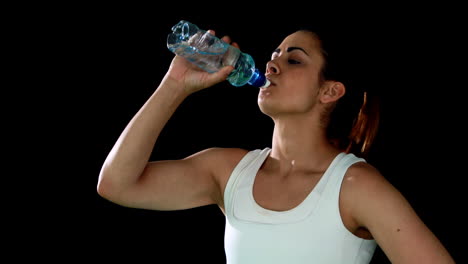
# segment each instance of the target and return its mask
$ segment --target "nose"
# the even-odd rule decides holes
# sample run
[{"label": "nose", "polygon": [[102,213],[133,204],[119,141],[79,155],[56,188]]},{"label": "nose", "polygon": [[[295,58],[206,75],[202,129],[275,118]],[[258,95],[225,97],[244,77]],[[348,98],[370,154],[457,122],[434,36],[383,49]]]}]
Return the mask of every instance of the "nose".
[{"label": "nose", "polygon": [[280,72],[278,65],[272,60],[273,61],[269,61],[267,64],[266,74],[279,74]]}]

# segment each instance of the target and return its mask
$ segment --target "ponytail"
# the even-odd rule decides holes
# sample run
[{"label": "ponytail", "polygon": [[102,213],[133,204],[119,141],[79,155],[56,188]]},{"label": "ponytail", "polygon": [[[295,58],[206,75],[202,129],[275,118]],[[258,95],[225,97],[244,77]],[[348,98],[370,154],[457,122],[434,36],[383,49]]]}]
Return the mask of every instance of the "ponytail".
[{"label": "ponytail", "polygon": [[380,112],[380,103],[377,96],[364,91],[363,102],[357,116],[354,122],[348,137],[348,145],[346,149],[346,153],[353,152],[363,157],[367,157],[369,153],[372,144],[377,134],[379,124]]},{"label": "ponytail", "polygon": [[373,87],[366,86],[367,80],[360,80],[361,73],[361,69],[357,67],[353,58],[354,54],[358,55],[358,59],[362,61],[362,52],[356,52],[360,48],[355,46],[355,42],[348,43],[347,38],[342,39],[339,34],[328,34],[331,32],[323,31],[319,33],[315,30],[301,30],[312,33],[315,38],[319,40],[321,53],[324,61],[319,77],[322,82],[329,80],[334,81],[338,81],[344,84],[346,88],[345,94],[334,104],[324,110],[322,117],[322,123],[326,130],[326,135],[329,141],[341,151],[354,154],[364,158],[368,157],[372,144],[377,134],[379,124],[380,112],[380,101],[378,95],[378,91],[373,90]]}]

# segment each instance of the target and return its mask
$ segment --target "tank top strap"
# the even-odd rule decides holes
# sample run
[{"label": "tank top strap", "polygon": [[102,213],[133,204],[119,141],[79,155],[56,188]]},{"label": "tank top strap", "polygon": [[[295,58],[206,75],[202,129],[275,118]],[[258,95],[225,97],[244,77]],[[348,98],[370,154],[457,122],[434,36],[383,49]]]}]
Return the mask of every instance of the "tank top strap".
[{"label": "tank top strap", "polygon": [[254,167],[260,167],[261,165],[269,154],[271,150],[270,148],[264,148],[263,150],[259,149],[252,150],[247,153],[239,162],[233,170],[229,178],[225,188],[224,195],[224,203],[226,213],[232,213],[233,199],[235,192],[235,187],[237,186],[243,175],[245,175],[246,170],[251,170],[256,168]]},{"label": "tank top strap", "polygon": [[341,152],[333,164],[331,164],[331,168],[328,169],[330,173],[328,183],[324,190],[323,196],[330,198],[334,197],[338,199],[341,188],[342,182],[346,173],[350,166],[358,162],[366,162],[366,160],[362,158],[357,157],[351,153],[347,153]]}]

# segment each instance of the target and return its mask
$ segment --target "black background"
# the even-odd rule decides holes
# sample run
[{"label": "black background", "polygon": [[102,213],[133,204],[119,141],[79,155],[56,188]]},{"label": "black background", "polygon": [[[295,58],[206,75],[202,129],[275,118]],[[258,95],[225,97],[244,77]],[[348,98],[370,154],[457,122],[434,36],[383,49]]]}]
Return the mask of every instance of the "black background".
[{"label": "black background", "polygon": [[[51,132],[45,132],[57,146],[53,160],[46,158],[52,180],[48,203],[40,208],[50,208],[54,216],[49,221],[40,210],[34,217],[41,220],[39,241],[54,233],[54,247],[40,252],[47,257],[61,251],[70,259],[120,260],[129,256],[133,263],[154,262],[166,258],[172,263],[224,263],[224,217],[218,208],[212,206],[172,212],[161,212],[127,208],[108,202],[97,194],[96,187],[100,169],[109,151],[128,122],[154,91],[165,73],[173,55],[166,47],[166,38],[172,26],[183,18],[205,29],[215,29],[217,36],[230,35],[246,53],[250,53],[262,71],[272,52],[287,34],[304,25],[315,26],[349,45],[347,61],[355,65],[353,72],[362,84],[381,96],[381,126],[369,160],[403,193],[423,220],[442,242],[459,263],[463,263],[461,236],[464,225],[462,213],[466,207],[462,183],[466,175],[464,168],[465,134],[461,131],[464,121],[462,101],[466,83],[457,81],[457,65],[461,58],[459,38],[464,32],[457,16],[457,7],[423,6],[397,6],[307,7],[299,3],[279,3],[257,8],[234,2],[208,6],[201,3],[182,4],[173,2],[164,7],[156,4],[144,6],[123,4],[68,6],[41,18],[46,22],[38,26],[33,21],[28,25],[45,38],[42,59],[53,53],[53,74],[49,70],[45,75],[58,89],[43,89],[41,96],[55,96],[52,104],[43,103],[49,117],[53,117]],[[157,150],[150,159],[178,159],[209,147],[238,147],[253,149],[270,146],[273,123],[260,112],[256,103],[258,90],[248,86],[236,88],[225,82],[192,95],[183,102],[166,126],[156,144]],[[379,248],[371,263],[389,263]],[[43,158],[38,149],[34,149],[37,158]]]}]

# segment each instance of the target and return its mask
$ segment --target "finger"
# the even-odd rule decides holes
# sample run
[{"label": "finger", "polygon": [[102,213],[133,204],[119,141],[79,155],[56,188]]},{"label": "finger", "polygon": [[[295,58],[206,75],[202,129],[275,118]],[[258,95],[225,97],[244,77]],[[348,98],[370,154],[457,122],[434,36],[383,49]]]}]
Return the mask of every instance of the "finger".
[{"label": "finger", "polygon": [[221,38],[224,42],[229,43],[227,44],[231,43],[231,38],[229,36],[225,36]]},{"label": "finger", "polygon": [[231,45],[239,49],[240,49],[240,48],[237,42],[232,42]]},{"label": "finger", "polygon": [[226,80],[226,79],[234,68],[233,66],[229,65],[230,66],[225,66],[218,71],[210,74],[209,75],[206,81],[207,86],[211,86],[222,81]]},{"label": "finger", "polygon": [[207,32],[213,35],[215,35],[215,31],[210,29],[206,31],[209,31]]}]

